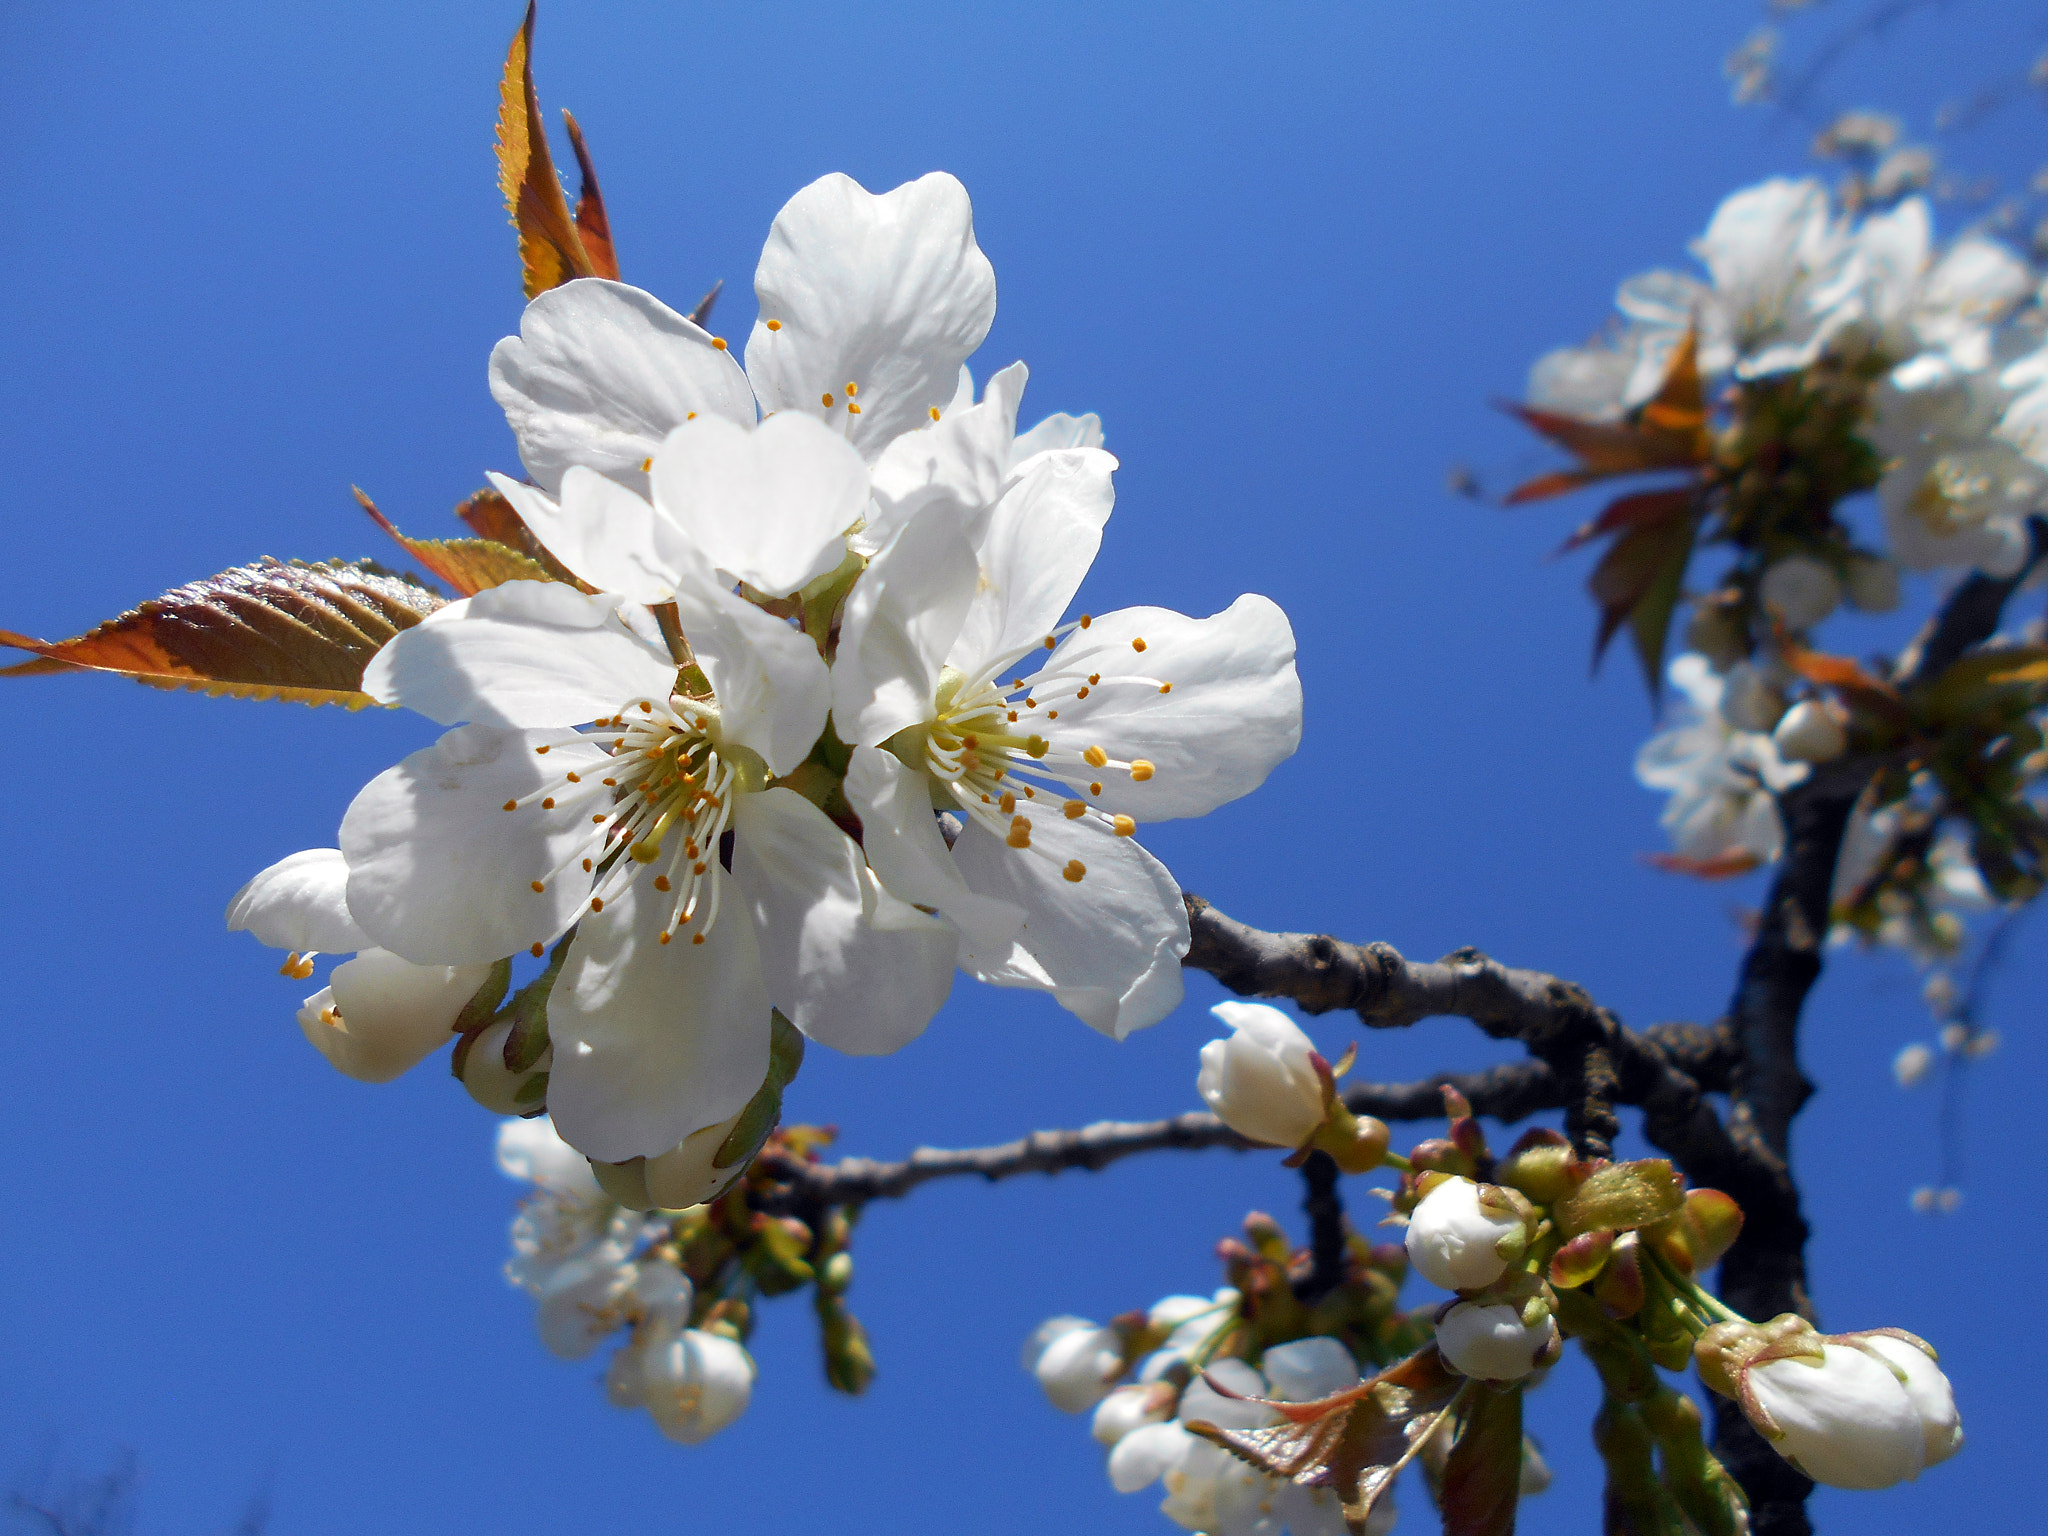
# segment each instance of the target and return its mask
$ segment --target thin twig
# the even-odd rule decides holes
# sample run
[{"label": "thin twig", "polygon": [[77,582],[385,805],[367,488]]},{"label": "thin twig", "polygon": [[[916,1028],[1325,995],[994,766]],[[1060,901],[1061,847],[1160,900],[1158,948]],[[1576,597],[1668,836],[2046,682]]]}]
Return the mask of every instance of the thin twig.
[{"label": "thin twig", "polygon": [[1301,1169],[1306,1190],[1303,1209],[1309,1219],[1311,1266],[1309,1273],[1294,1284],[1294,1293],[1301,1302],[1312,1305],[1343,1283],[1346,1253],[1345,1209],[1339,1190],[1339,1168],[1327,1154],[1319,1151],[1307,1157]]}]

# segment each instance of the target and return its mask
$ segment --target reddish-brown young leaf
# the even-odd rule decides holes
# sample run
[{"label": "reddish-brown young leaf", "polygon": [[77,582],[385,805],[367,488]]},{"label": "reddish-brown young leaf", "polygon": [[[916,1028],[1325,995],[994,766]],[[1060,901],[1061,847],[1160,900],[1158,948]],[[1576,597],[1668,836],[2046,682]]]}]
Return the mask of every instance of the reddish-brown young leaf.
[{"label": "reddish-brown young leaf", "polygon": [[456,516],[482,538],[507,547],[539,565],[555,580],[582,585],[537,539],[507,499],[494,489],[485,488],[456,506]]},{"label": "reddish-brown young leaf", "polygon": [[1709,858],[1695,858],[1673,853],[1653,852],[1639,855],[1644,862],[1666,872],[1686,874],[1697,878],[1713,880],[1732,878],[1756,870],[1763,862],[1759,856],[1745,851],[1731,851]]},{"label": "reddish-brown young leaf", "polygon": [[421,540],[407,537],[383,515],[360,488],[351,487],[357,500],[374,522],[420,564],[466,597],[509,581],[551,581],[557,579],[538,562],[501,543],[485,538],[451,540]]},{"label": "reddish-brown young leaf", "polygon": [[548,146],[532,75],[531,50],[536,11],[534,0],[530,1],[524,20],[509,49],[501,83],[501,103],[497,135],[500,188],[518,234],[525,295],[529,298],[575,278],[596,275],[556,173]]},{"label": "reddish-brown young leaf", "polygon": [[1645,526],[1653,526],[1688,515],[1694,503],[1696,492],[1691,486],[1623,495],[1610,503],[1597,518],[1582,525],[1554,553],[1553,558],[1569,553],[1603,535]]},{"label": "reddish-brown young leaf", "polygon": [[1266,1404],[1280,1415],[1280,1423],[1252,1430],[1224,1430],[1204,1421],[1192,1421],[1187,1427],[1265,1472],[1309,1488],[1330,1488],[1338,1497],[1351,1531],[1362,1534],[1374,1503],[1435,1430],[1467,1384],[1467,1379],[1448,1369],[1433,1343],[1353,1389],[1314,1402]]},{"label": "reddish-brown young leaf", "polygon": [[1658,395],[1621,422],[1591,421],[1509,402],[1504,408],[1579,460],[1577,468],[1540,475],[1509,493],[1505,503],[1513,505],[1567,493],[1601,478],[1656,470],[1696,468],[1711,462],[1713,441],[1708,431],[1703,386],[1697,367],[1697,338],[1689,332],[1675,353]]},{"label": "reddish-brown young leaf", "polygon": [[183,586],[72,639],[49,643],[0,629],[0,644],[37,653],[38,660],[2,670],[0,676],[78,670],[107,672],[163,688],[186,688],[213,694],[359,708],[374,701],[360,689],[365,666],[385,642],[444,605],[445,599],[420,583],[367,562],[310,564],[267,559]]},{"label": "reddish-brown young leaf", "polygon": [[1646,603],[1646,621],[1637,625],[1636,645],[1648,676],[1653,698],[1659,691],[1662,647],[1693,545],[1694,523],[1689,516],[1633,527],[1616,539],[1589,577],[1588,587],[1601,613],[1592,658],[1596,669],[1614,633]]},{"label": "reddish-brown young leaf", "polygon": [[1481,1383],[1470,1393],[1459,1432],[1444,1467],[1441,1503],[1444,1536],[1513,1536],[1522,1466],[1522,1386],[1518,1383],[1495,1388]]},{"label": "reddish-brown young leaf", "polygon": [[620,274],[606,212],[593,164],[580,128],[572,113],[564,108],[563,117],[579,169],[579,194],[574,216],[574,222],[595,276],[617,280]]}]

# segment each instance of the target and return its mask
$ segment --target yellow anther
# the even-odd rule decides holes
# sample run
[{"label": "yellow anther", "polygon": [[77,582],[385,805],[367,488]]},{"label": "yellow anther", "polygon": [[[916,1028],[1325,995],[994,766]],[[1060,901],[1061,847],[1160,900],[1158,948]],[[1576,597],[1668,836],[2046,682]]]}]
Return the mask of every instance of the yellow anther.
[{"label": "yellow anther", "polygon": [[1008,709],[1007,714],[1008,721],[1013,723],[1017,721],[1019,717],[1017,711]]},{"label": "yellow anther", "polygon": [[651,714],[652,710],[652,705],[650,701],[642,700],[638,706],[644,714]]},{"label": "yellow anther", "polygon": [[929,410],[930,417],[935,423],[941,419],[941,410],[937,407],[931,407]]},{"label": "yellow anther", "polygon": [[530,954],[538,959],[544,952],[544,945],[540,942],[536,941],[530,947]]},{"label": "yellow anther", "polygon": [[1167,694],[1171,692],[1173,686],[1169,681],[1160,685],[1158,691],[1161,694]]},{"label": "yellow anther", "polygon": [[591,910],[594,912],[602,912],[604,904],[602,898],[593,898],[591,902]]},{"label": "yellow anther", "polygon": [[1133,818],[1126,815],[1117,815],[1112,818],[1112,825],[1115,835],[1122,837],[1128,837],[1134,835],[1136,824]]},{"label": "yellow anther", "polygon": [[1092,616],[1083,613],[1078,622],[1081,629],[1088,629],[1092,624]]},{"label": "yellow anther", "polygon": [[851,398],[857,395],[858,387],[857,383],[853,381],[849,381],[845,386],[844,391],[847,396]]},{"label": "yellow anther", "polygon": [[303,980],[311,977],[315,968],[313,954],[309,953],[303,956],[295,952],[289,954],[286,962],[279,973],[295,980]]},{"label": "yellow anther", "polygon": [[1044,738],[1035,734],[1027,738],[1026,747],[1027,754],[1035,759],[1043,758],[1049,750],[1050,743]]},{"label": "yellow anther", "polygon": [[691,411],[686,414],[686,421],[697,419],[698,412]]},{"label": "yellow anther", "polygon": [[828,408],[834,404],[834,397],[829,391],[821,395],[821,401],[822,405]]},{"label": "yellow anther", "polygon": [[592,820],[593,824],[601,824],[607,819],[605,814],[601,813],[592,815]]},{"label": "yellow anther", "polygon": [[568,783],[580,783],[581,779],[579,774],[571,772],[566,775]]},{"label": "yellow anther", "polygon": [[849,414],[853,415],[857,415],[861,413],[861,407],[856,403],[849,401],[847,407]]},{"label": "yellow anther", "polygon": [[1133,761],[1130,768],[1130,776],[1134,782],[1142,782],[1149,781],[1155,774],[1155,765],[1147,760],[1139,759]]},{"label": "yellow anther", "polygon": [[1027,696],[1024,702],[1027,708],[1037,708],[1037,703],[1035,697]]},{"label": "yellow anther", "polygon": [[590,872],[593,868],[593,861],[587,857],[581,861],[581,866],[584,872]]},{"label": "yellow anther", "polygon": [[658,944],[665,946],[672,942],[672,934],[668,932],[662,932],[659,936]]},{"label": "yellow anther", "polygon": [[547,797],[541,802],[542,808],[550,810],[555,808],[556,802],[553,797]]},{"label": "yellow anther", "polygon": [[1031,840],[1029,823],[1022,818],[1018,818],[1007,835],[1006,842],[1009,847],[1022,850],[1029,848]]},{"label": "yellow anther", "polygon": [[705,941],[705,934],[700,931],[692,936],[692,941],[693,945],[702,945]]},{"label": "yellow anther", "polygon": [[700,876],[708,872],[708,865],[703,862],[696,862],[692,867],[693,874]]},{"label": "yellow anther", "polygon": [[652,458],[649,456],[644,458],[640,469],[644,473],[650,472],[652,467]]},{"label": "yellow anther", "polygon": [[1090,688],[1084,685],[1078,689],[1076,696],[1077,701],[1084,699],[1089,696]]},{"label": "yellow anther", "polygon": [[1086,813],[1087,806],[1085,801],[1076,799],[1064,801],[1063,812],[1068,819],[1078,819]]},{"label": "yellow anther", "polygon": [[1091,686],[1100,684],[1101,676],[1098,672],[1097,674],[1090,674],[1088,681]]},{"label": "yellow anther", "polygon": [[1135,637],[1131,643],[1134,650],[1141,653],[1147,649],[1147,645],[1145,641],[1142,637]]},{"label": "yellow anther", "polygon": [[770,319],[765,322],[767,328],[771,331],[778,331],[781,327],[781,322],[776,319]]},{"label": "yellow anther", "polygon": [[1105,766],[1108,760],[1107,752],[1099,745],[1091,745],[1083,752],[1083,759],[1089,766],[1099,768]]},{"label": "yellow anther", "polygon": [[1059,712],[1056,710],[1050,710],[1047,714],[1048,721],[1057,720]]},{"label": "yellow anther", "polygon": [[617,787],[617,780],[613,778],[606,778],[600,781],[604,787]]},{"label": "yellow anther", "polygon": [[550,750],[550,746],[546,745],[542,745],[535,748],[536,755],[544,755]]},{"label": "yellow anther", "polygon": [[1078,860],[1070,860],[1063,869],[1063,874],[1066,880],[1073,883],[1079,883],[1084,879],[1086,872],[1084,864]]},{"label": "yellow anther", "polygon": [[546,890],[543,882],[536,880],[531,883],[531,889],[536,893],[542,893]]},{"label": "yellow anther", "polygon": [[1090,783],[1089,788],[1090,794],[1099,797],[1103,791],[1103,784],[1099,781]]},{"label": "yellow anther", "polygon": [[1056,648],[1057,642],[1056,636],[1049,635],[1044,638],[1044,647],[1048,650],[1052,650]]},{"label": "yellow anther", "polygon": [[715,348],[722,351],[727,350],[727,343],[725,339],[721,337],[714,337],[712,343]]},{"label": "yellow anther", "polygon": [[656,890],[665,893],[671,891],[671,884],[666,875],[655,877],[654,884]]},{"label": "yellow anther", "polygon": [[502,805],[502,810],[509,812],[516,810],[517,806],[516,800],[509,800]]},{"label": "yellow anther", "polygon": [[1000,809],[1005,815],[1014,813],[1016,805],[1016,796],[1012,793],[1006,792],[1001,796]]},{"label": "yellow anther", "polygon": [[980,795],[980,799],[983,804],[989,804],[993,803],[991,796],[985,793]]}]

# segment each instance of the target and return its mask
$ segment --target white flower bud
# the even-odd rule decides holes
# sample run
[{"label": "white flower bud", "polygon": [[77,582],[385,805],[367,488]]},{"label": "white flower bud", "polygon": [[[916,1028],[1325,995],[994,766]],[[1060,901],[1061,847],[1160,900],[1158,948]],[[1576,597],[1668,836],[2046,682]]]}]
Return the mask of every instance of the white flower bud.
[{"label": "white flower bud", "polygon": [[1784,695],[1753,662],[1743,660],[1728,668],[1724,675],[1719,709],[1724,719],[1738,730],[1761,733],[1770,733],[1786,712]]},{"label": "white flower bud", "polygon": [[1450,1290],[1478,1289],[1492,1283],[1505,1271],[1511,1256],[1501,1251],[1504,1241],[1517,1255],[1527,1233],[1521,1218],[1509,1210],[1489,1207],[1481,1201],[1482,1187],[1469,1179],[1455,1176],[1444,1181],[1420,1202],[1411,1216],[1404,1241],[1411,1263],[1428,1281]]},{"label": "white flower bud", "polygon": [[1934,1058],[1931,1049],[1923,1043],[1916,1042],[1901,1049],[1892,1061],[1892,1072],[1900,1088],[1912,1088],[1924,1080],[1930,1072]]},{"label": "white flower bud", "polygon": [[1097,1405],[1091,1424],[1092,1437],[1106,1446],[1114,1447],[1130,1434],[1146,1425],[1164,1422],[1174,1416],[1177,1392],[1169,1383],[1130,1384],[1116,1387]]},{"label": "white flower bud", "polygon": [[1804,631],[1818,624],[1831,614],[1841,601],[1842,584],[1830,568],[1811,556],[1793,555],[1773,563],[1765,570],[1759,584],[1759,596],[1766,610],[1781,620],[1788,630]]},{"label": "white flower bud", "polygon": [[1903,1386],[1921,1422],[1925,1439],[1925,1466],[1934,1466],[1959,1451],[1964,1438],[1951,1384],[1929,1353],[1910,1342],[1879,1334],[1861,1336],[1863,1347],[1878,1354],[1904,1376]]},{"label": "white flower bud", "polygon": [[378,1083],[394,1080],[451,1040],[451,1026],[491,972],[488,965],[418,966],[381,949],[368,948],[333,969],[328,987],[306,999],[297,1017],[306,1038],[342,1073],[357,1080]]},{"label": "white flower bud", "polygon": [[1260,1004],[1224,1002],[1210,1010],[1233,1029],[1230,1036],[1202,1046],[1197,1091],[1215,1114],[1233,1129],[1255,1141],[1294,1149],[1305,1143],[1326,1117],[1322,1082],[1309,1059],[1315,1048],[1311,1039],[1280,1010]]},{"label": "white flower bud", "polygon": [[1880,557],[1857,555],[1851,557],[1847,565],[1846,594],[1852,606],[1864,612],[1879,613],[1892,611],[1900,605],[1902,594],[1899,568],[1893,561]]},{"label": "white flower bud", "polygon": [[1268,1383],[1270,1398],[1293,1402],[1312,1402],[1355,1387],[1362,1378],[1351,1352],[1336,1338],[1320,1336],[1303,1339],[1265,1349],[1259,1366]]},{"label": "white flower bud", "polygon": [[637,1158],[616,1165],[591,1161],[590,1170],[608,1195],[631,1210],[682,1210],[718,1198],[746,1171],[748,1160],[742,1159],[725,1168],[714,1167],[715,1156],[744,1113],[744,1109],[727,1120],[693,1133],[675,1148],[653,1157]]},{"label": "white flower bud", "polygon": [[1061,1411],[1078,1414],[1095,1406],[1108,1394],[1112,1382],[1124,1369],[1121,1341],[1115,1332],[1082,1318],[1063,1316],[1048,1320],[1027,1340],[1022,1357],[1023,1368],[1034,1374],[1051,1402]]},{"label": "white flower bud", "polygon": [[504,1046],[512,1028],[512,1020],[503,1020],[482,1031],[471,1043],[464,1059],[462,1079],[465,1088],[476,1102],[498,1114],[514,1115],[537,1106],[530,1102],[521,1102],[519,1095],[536,1076],[548,1069],[552,1061],[552,1044],[546,1046],[540,1059],[527,1071],[515,1073],[505,1065]]},{"label": "white flower bud", "polygon": [[1855,1348],[1825,1343],[1821,1362],[1805,1358],[1777,1359],[1747,1368],[1747,1390],[1769,1421],[1756,1424],[1780,1454],[1817,1482],[1846,1489],[1882,1489],[1916,1477],[1925,1464],[1928,1435],[1908,1391],[1885,1363]]},{"label": "white flower bud", "polygon": [[1516,1380],[1531,1373],[1558,1337],[1555,1321],[1546,1314],[1537,1325],[1524,1324],[1518,1307],[1461,1302],[1449,1310],[1437,1326],[1436,1341],[1444,1360],[1464,1375],[1487,1380],[1503,1381]]},{"label": "white flower bud", "polygon": [[1793,705],[1782,717],[1772,733],[1772,740],[1780,756],[1787,761],[1824,762],[1840,757],[1847,750],[1848,740],[1845,728],[1829,709],[1817,700],[1807,699]]},{"label": "white flower bud", "polygon": [[721,1335],[688,1328],[647,1351],[642,1360],[639,1385],[645,1407],[665,1435],[683,1444],[697,1444],[736,1421],[748,1406],[755,1375],[755,1364],[741,1345]]}]

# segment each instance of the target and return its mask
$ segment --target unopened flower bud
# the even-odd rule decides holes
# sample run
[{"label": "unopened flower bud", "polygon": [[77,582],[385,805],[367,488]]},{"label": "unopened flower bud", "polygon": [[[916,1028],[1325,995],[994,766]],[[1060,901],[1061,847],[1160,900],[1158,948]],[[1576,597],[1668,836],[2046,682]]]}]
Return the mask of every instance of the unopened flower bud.
[{"label": "unopened flower bud", "polygon": [[1847,750],[1848,740],[1844,726],[1826,706],[1817,700],[1807,699],[1795,704],[1783,715],[1772,732],[1772,739],[1781,757],[1788,761],[1825,762],[1841,756]]},{"label": "unopened flower bud", "polygon": [[1491,1284],[1520,1256],[1530,1231],[1522,1211],[1516,1207],[1521,1197],[1496,1186],[1484,1186],[1454,1175],[1439,1182],[1412,1212],[1404,1241],[1413,1266],[1429,1281],[1450,1290],[1472,1290]]},{"label": "unopened flower bud", "polygon": [[1746,1413],[1779,1453],[1817,1482],[1846,1489],[1881,1489],[1918,1476],[1926,1461],[1926,1431],[1907,1390],[1885,1363],[1858,1349],[1825,1343],[1820,1361],[1803,1356],[1762,1361],[1745,1369],[1742,1400]]},{"label": "unopened flower bud", "polygon": [[1163,1382],[1121,1385],[1110,1392],[1096,1407],[1091,1424],[1092,1437],[1104,1445],[1113,1447],[1134,1431],[1148,1424],[1163,1422],[1173,1417],[1179,1393],[1173,1385]]},{"label": "unopened flower bud", "polygon": [[1759,597],[1765,609],[1792,631],[1804,631],[1818,624],[1831,614],[1841,601],[1842,583],[1828,566],[1811,556],[1793,555],[1772,563],[1764,572],[1759,584]]},{"label": "unopened flower bud", "polygon": [[666,1436],[683,1444],[697,1444],[737,1420],[749,1404],[756,1366],[742,1345],[719,1334],[688,1329],[647,1351],[642,1359],[639,1386],[644,1405]]},{"label": "unopened flower bud", "polygon": [[1061,1411],[1076,1414],[1090,1409],[1108,1395],[1112,1383],[1125,1367],[1121,1340],[1115,1331],[1078,1317],[1064,1316],[1047,1320],[1026,1342],[1021,1361],[1024,1369],[1034,1374],[1050,1401]]},{"label": "unopened flower bud", "polygon": [[1925,1439],[1925,1465],[1932,1466],[1948,1459],[1960,1449],[1964,1438],[1951,1384],[1936,1363],[1932,1349],[1916,1338],[1903,1338],[1889,1333],[1869,1333],[1850,1336],[1864,1349],[1877,1355],[1899,1375],[1921,1423]]},{"label": "unopened flower bud", "polygon": [[1858,554],[1851,556],[1847,564],[1845,587],[1850,604],[1861,611],[1873,613],[1890,612],[1900,605],[1902,593],[1899,569],[1895,563],[1882,557]]},{"label": "unopened flower bud", "polygon": [[723,1168],[715,1166],[715,1157],[745,1110],[731,1118],[695,1132],[670,1151],[617,1164],[592,1161],[591,1170],[606,1193],[623,1206],[637,1210],[682,1210],[718,1198],[748,1167],[745,1158]]},{"label": "unopened flower bud", "polygon": [[1719,711],[1728,722],[1739,730],[1762,733],[1770,733],[1786,713],[1786,703],[1782,693],[1753,662],[1745,660],[1730,667],[1725,674]]},{"label": "unopened flower bud", "polygon": [[1436,1342],[1445,1361],[1464,1375],[1495,1381],[1518,1380],[1554,1358],[1560,1340],[1555,1320],[1545,1311],[1533,1323],[1525,1322],[1522,1309],[1511,1306],[1461,1302],[1452,1307],[1437,1325]]},{"label": "unopened flower bud", "polygon": [[547,1046],[538,1062],[523,1072],[514,1072],[505,1065],[505,1045],[514,1025],[508,1018],[490,1026],[472,1041],[462,1063],[463,1086],[478,1103],[498,1114],[519,1115],[541,1107],[532,1084],[545,1076],[552,1062],[552,1045]]},{"label": "unopened flower bud", "polygon": [[1545,1128],[1534,1128],[1521,1137],[1495,1171],[1499,1183],[1517,1190],[1539,1205],[1548,1205],[1564,1197],[1574,1186],[1572,1173],[1576,1160],[1569,1141],[1560,1134]]},{"label": "unopened flower bud", "polygon": [[362,1081],[380,1083],[395,1079],[451,1040],[451,1026],[492,971],[490,965],[418,966],[382,949],[364,949],[332,970],[328,987],[306,999],[297,1019],[307,1039],[343,1074]]},{"label": "unopened flower bud", "polygon": [[1326,1116],[1325,1087],[1311,1060],[1316,1048],[1307,1035],[1279,1009],[1260,1004],[1224,1001],[1210,1010],[1233,1030],[1231,1035],[1202,1046],[1197,1087],[1202,1098],[1227,1125],[1250,1139],[1278,1147],[1297,1148],[1306,1143]]}]

